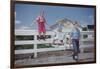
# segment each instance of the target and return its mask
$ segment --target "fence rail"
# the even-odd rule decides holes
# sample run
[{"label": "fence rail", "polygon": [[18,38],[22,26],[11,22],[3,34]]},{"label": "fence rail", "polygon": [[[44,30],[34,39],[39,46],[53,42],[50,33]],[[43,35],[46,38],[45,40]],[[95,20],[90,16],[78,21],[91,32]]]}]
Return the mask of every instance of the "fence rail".
[{"label": "fence rail", "polygon": [[[20,35],[34,35],[34,40],[15,40],[15,46],[20,45],[33,44],[34,48],[35,49],[29,49],[19,50],[15,50],[15,54],[23,54],[30,53],[34,53],[34,57],[37,57],[37,52],[41,52],[50,51],[54,51],[65,50],[66,48],[66,46],[62,45],[64,46],[60,46],[53,48],[41,48],[37,49],[37,44],[38,44],[52,43],[53,42],[53,38],[52,35],[53,37],[55,33],[54,32],[50,32],[50,31],[45,34],[50,35],[51,35],[51,38],[44,40],[46,41],[42,40],[39,40],[41,41],[37,40],[37,35],[38,35],[37,31],[31,30],[15,30],[15,36]],[[80,42],[82,43],[84,41],[94,41],[94,39],[92,36],[91,38],[87,38],[85,39],[81,38]],[[88,47],[94,47],[94,45],[93,44],[83,45],[84,44],[80,45],[81,50],[83,50],[83,48]],[[89,35],[93,35],[94,32],[92,31],[85,31],[83,32],[82,30],[81,35],[85,34]]]}]

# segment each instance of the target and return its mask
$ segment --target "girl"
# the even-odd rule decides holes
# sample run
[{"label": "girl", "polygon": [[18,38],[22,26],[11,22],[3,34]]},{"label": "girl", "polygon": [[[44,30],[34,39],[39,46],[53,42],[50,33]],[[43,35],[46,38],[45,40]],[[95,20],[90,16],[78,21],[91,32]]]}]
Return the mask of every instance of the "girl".
[{"label": "girl", "polygon": [[45,37],[46,32],[46,28],[45,27],[46,21],[44,15],[44,11],[40,12],[40,13],[35,22],[33,22],[38,24],[38,30],[39,34],[38,39],[40,40],[41,39],[45,40],[46,36]]},{"label": "girl", "polygon": [[[39,39],[44,39],[45,40],[46,29],[45,26],[46,21],[43,15],[43,13],[40,13],[40,17],[39,15],[37,19],[36,18],[38,25],[38,29],[39,35]],[[43,35],[42,36],[42,34],[43,34]]]}]

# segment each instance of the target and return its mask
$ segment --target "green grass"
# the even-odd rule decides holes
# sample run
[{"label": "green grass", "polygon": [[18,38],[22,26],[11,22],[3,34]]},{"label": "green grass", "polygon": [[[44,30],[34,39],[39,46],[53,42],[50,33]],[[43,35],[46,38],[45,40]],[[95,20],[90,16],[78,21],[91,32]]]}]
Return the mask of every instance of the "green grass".
[{"label": "green grass", "polygon": [[[16,47],[15,45],[15,50],[28,49],[34,49],[34,45],[17,45]],[[50,45],[52,44],[38,44],[37,47],[37,49],[44,48],[54,48],[54,47]]]},{"label": "green grass", "polygon": [[40,48],[53,48],[53,46],[44,44],[38,44],[37,46],[38,50]]},{"label": "green grass", "polygon": [[26,35],[20,36],[22,35],[18,36],[15,36],[15,40],[34,40],[34,36],[32,35],[24,36]]},{"label": "green grass", "polygon": [[15,45],[15,50],[26,49],[33,49],[35,47],[32,45],[17,45],[16,47]]}]

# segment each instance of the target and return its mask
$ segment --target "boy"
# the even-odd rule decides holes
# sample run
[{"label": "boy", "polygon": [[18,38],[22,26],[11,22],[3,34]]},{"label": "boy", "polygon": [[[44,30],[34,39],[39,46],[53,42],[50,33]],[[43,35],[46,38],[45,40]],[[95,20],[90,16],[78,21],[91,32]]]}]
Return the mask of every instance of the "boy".
[{"label": "boy", "polygon": [[[64,37],[64,33],[63,33],[61,28],[59,28],[56,33],[56,36],[53,41],[53,44],[57,44],[62,45],[64,44],[63,41]],[[57,43],[56,42],[57,40]]]},{"label": "boy", "polygon": [[80,53],[79,44],[80,34],[80,30],[78,29],[76,24],[72,24],[74,25],[73,29],[71,33],[71,37],[73,48],[73,55],[72,55],[74,60],[78,61],[79,57],[78,54]]}]

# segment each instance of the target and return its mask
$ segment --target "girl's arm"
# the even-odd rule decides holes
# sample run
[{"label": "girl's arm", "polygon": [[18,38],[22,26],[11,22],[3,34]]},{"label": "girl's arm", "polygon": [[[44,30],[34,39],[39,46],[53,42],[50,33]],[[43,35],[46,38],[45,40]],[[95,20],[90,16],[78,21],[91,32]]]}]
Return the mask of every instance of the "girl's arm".
[{"label": "girl's arm", "polygon": [[31,26],[35,26],[33,25],[36,24],[36,20],[33,20]]},{"label": "girl's arm", "polygon": [[37,23],[36,22],[36,20],[33,20],[33,24]]},{"label": "girl's arm", "polygon": [[45,23],[48,27],[51,31],[52,29],[48,23],[46,21]]}]

